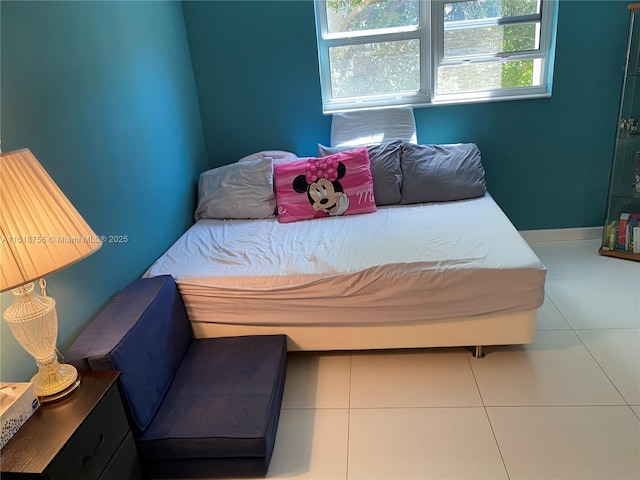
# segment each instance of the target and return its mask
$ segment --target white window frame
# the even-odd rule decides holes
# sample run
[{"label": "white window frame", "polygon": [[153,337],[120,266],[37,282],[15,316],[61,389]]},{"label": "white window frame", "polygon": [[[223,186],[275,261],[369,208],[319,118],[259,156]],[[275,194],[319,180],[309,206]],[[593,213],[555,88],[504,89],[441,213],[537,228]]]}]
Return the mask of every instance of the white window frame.
[{"label": "white window frame", "polygon": [[[539,43],[539,49],[535,50],[452,58],[444,58],[444,0],[420,0],[419,11],[419,26],[328,34],[325,0],[314,0],[323,112],[327,114],[342,111],[393,106],[429,106],[456,103],[466,103],[551,97],[554,53],[553,42],[558,0],[542,0],[541,14],[513,17],[506,21],[491,19],[464,22],[465,25],[483,26],[521,23],[540,20],[541,25]],[[329,59],[329,49],[334,47],[387,41],[418,39],[420,43],[420,88],[416,92],[345,98],[332,98]],[[540,86],[510,88],[464,93],[437,94],[438,66],[525,59],[541,59],[541,73],[542,82]]]}]

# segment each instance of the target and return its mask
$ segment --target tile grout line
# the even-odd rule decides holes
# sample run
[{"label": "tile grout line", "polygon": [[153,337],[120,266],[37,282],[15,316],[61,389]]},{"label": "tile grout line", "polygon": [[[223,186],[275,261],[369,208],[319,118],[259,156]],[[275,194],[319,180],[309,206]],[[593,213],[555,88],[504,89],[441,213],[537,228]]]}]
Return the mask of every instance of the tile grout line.
[{"label": "tile grout line", "polygon": [[[471,371],[478,393],[479,394],[484,412],[491,429],[492,434],[496,447],[498,450],[504,470],[508,480],[511,478],[502,452],[489,416],[485,402],[474,371],[469,352],[467,352],[466,355],[467,362]],[[476,361],[483,361],[480,359],[476,359]]]},{"label": "tile grout line", "polygon": [[507,479],[510,480],[511,478],[502,452],[493,426],[489,415],[486,406],[484,406],[484,412],[491,429],[492,435],[494,439],[495,444],[500,456]]},{"label": "tile grout line", "polygon": [[545,295],[549,300],[553,306],[558,312],[564,321],[571,331],[575,332],[574,328],[560,309],[553,300],[552,297],[545,292]]},{"label": "tile grout line", "polygon": [[[631,406],[629,402],[618,388],[613,381],[609,376],[603,367],[585,343],[577,332],[579,330],[592,330],[590,329],[578,329],[574,328],[572,324],[568,320],[565,315],[560,308],[556,304],[551,297],[547,295],[547,297],[553,305],[574,334],[576,336],[580,343],[588,353],[589,355],[594,361],[598,367],[628,407],[630,408]],[[595,329],[598,330],[608,330],[606,329]]]},{"label": "tile grout line", "polygon": [[573,331],[574,333],[591,358],[592,358],[598,367],[602,372],[615,390],[620,396],[625,403],[625,405],[631,408],[631,406],[629,402],[618,388],[611,378],[609,376],[603,367],[582,339],[574,329]]},{"label": "tile grout line", "polygon": [[[467,363],[471,371],[476,387],[478,393],[483,407],[486,407],[484,399],[480,388],[473,367],[470,357],[471,355],[468,351],[464,353],[467,360]],[[475,361],[482,361],[482,359],[475,359]]]}]

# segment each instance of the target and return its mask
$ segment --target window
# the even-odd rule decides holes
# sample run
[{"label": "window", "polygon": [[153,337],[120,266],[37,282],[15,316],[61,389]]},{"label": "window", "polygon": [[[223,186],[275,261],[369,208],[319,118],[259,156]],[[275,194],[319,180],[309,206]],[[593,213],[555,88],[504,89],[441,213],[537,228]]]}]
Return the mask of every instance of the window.
[{"label": "window", "polygon": [[397,105],[420,105],[550,96],[553,58],[552,38],[556,1],[545,0],[315,0],[316,21],[323,105],[324,112]]}]

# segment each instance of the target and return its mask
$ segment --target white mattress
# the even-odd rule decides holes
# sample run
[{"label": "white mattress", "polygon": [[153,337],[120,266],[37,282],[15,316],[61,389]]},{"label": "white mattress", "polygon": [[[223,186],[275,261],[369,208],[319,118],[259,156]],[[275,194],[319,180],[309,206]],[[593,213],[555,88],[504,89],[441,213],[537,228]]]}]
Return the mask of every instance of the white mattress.
[{"label": "white mattress", "polygon": [[256,220],[199,220],[146,272],[145,277],[169,274],[175,278],[185,302],[191,321],[254,325],[317,325],[410,322],[534,310],[543,304],[546,269],[491,197],[487,195],[481,198],[456,202],[384,207],[370,214],[326,218],[283,224],[274,219]]}]

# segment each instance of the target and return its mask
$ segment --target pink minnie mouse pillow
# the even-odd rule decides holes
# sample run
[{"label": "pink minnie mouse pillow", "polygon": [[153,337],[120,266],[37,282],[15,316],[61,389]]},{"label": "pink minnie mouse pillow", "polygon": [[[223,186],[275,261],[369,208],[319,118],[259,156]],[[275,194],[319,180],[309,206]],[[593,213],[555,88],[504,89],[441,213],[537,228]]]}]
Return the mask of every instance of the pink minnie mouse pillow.
[{"label": "pink minnie mouse pillow", "polygon": [[343,151],[326,157],[302,159],[286,163],[274,164],[275,183],[278,218],[281,223],[323,217],[367,213],[376,211],[368,152],[366,146],[356,149]]}]

